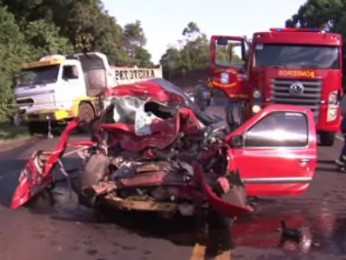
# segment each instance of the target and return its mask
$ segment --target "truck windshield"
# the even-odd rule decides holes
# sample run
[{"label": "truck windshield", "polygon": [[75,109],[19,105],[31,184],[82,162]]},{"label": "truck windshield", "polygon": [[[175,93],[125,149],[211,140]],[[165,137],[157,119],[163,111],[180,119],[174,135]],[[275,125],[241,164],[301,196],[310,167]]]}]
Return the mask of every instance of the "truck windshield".
[{"label": "truck windshield", "polygon": [[288,67],[301,68],[328,69],[339,69],[340,67],[339,59],[340,59],[338,46],[327,46],[305,45],[294,45],[272,44],[255,44],[255,67],[261,67],[266,66],[283,67],[290,68]]},{"label": "truck windshield", "polygon": [[57,81],[59,70],[60,65],[52,65],[50,66],[38,67],[36,68],[22,69],[17,80],[17,86],[21,86],[37,84],[43,84],[54,83]]}]

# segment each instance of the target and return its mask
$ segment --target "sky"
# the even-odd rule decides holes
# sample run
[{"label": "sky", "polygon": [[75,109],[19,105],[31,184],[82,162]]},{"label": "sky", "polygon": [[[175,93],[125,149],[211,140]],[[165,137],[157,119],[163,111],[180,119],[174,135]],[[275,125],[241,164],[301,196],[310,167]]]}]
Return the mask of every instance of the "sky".
[{"label": "sky", "polygon": [[245,35],[249,37],[255,32],[261,31],[265,31],[272,27],[285,27],[285,21],[298,11],[299,7],[304,4],[307,0],[288,0],[286,1],[274,0],[169,0],[103,0],[104,7],[108,11],[110,15],[115,17],[118,24],[122,26],[131,22],[140,21],[147,39],[146,49],[151,53],[153,62],[158,63],[161,57],[165,52],[168,46],[177,44],[177,41],[182,38],[182,31],[190,21],[196,22],[201,31],[209,37],[214,34],[229,35],[235,36],[240,35]]}]

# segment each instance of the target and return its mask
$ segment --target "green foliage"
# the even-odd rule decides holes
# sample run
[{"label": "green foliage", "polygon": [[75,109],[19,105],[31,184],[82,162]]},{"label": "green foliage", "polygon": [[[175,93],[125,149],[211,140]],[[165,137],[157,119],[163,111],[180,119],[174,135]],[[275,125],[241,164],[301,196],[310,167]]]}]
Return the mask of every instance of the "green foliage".
[{"label": "green foliage", "polygon": [[122,66],[126,65],[151,66],[151,55],[145,48],[146,38],[139,20],[127,25],[123,28],[119,25],[114,17],[110,16],[104,8],[100,0],[0,0],[0,57],[1,61],[0,68],[1,93],[0,98],[0,120],[4,120],[14,112],[13,99],[13,78],[22,63],[35,60],[47,54],[66,54],[83,51],[97,51],[107,54],[110,64]]},{"label": "green foliage", "polygon": [[177,42],[181,43],[180,44],[180,48],[173,47],[169,47],[166,51],[161,57],[160,62],[162,64],[165,74],[169,75],[180,72],[183,73],[195,70],[207,68],[209,65],[210,58],[209,57],[209,42],[205,34],[201,32],[197,24],[191,21],[182,31],[183,38]]},{"label": "green foliage", "polygon": [[15,140],[22,139],[26,139],[30,137],[27,127],[25,125],[21,125],[14,127],[8,122],[0,122],[0,145],[2,145],[8,143],[9,143],[15,139]]},{"label": "green foliage", "polygon": [[286,26],[291,27],[314,28],[322,28],[326,30],[335,31],[338,29],[339,25],[345,11],[346,3],[342,0],[309,0],[299,8],[296,14],[286,21]]},{"label": "green foliage", "polygon": [[136,64],[141,67],[150,67],[154,65],[151,61],[151,54],[144,48],[140,46],[137,46],[135,49],[134,62],[132,63]]},{"label": "green foliage", "polygon": [[39,57],[46,55],[60,53],[64,54],[73,52],[73,47],[67,38],[63,37],[59,35],[59,29],[53,24],[49,23],[42,19],[30,22],[24,26],[24,34],[28,44],[34,46],[35,50],[32,52],[36,52],[34,56]]},{"label": "green foliage", "polygon": [[137,20],[133,23],[129,23],[124,26],[124,48],[129,57],[128,63],[129,65],[148,66],[152,66],[151,59],[151,55],[144,47],[147,41],[143,29],[142,29],[140,21]]},{"label": "green foliage", "polygon": [[20,28],[16,23],[14,16],[5,9],[7,8],[0,7],[0,61],[1,59],[0,68],[0,83],[1,81],[0,89],[1,93],[0,98],[0,120],[5,120],[9,114],[13,111],[14,107],[10,104],[13,104],[13,95],[12,91],[13,81],[14,74],[18,71],[18,66],[24,61],[30,59],[30,50],[29,46],[25,44],[25,37]]},{"label": "green foliage", "polygon": [[146,38],[143,30],[141,26],[141,22],[137,20],[136,21],[135,23],[130,23],[124,26],[124,34],[130,44],[138,46],[144,46],[146,43]]},{"label": "green foliage", "polygon": [[[195,22],[189,22],[187,26],[183,29],[182,34],[183,38],[178,41],[180,48],[176,47],[172,47],[167,48],[166,52],[161,56],[160,63],[162,64],[165,76],[166,77],[170,78],[171,75],[179,73],[183,74],[188,72],[207,69],[210,65],[210,44],[209,40],[205,34],[201,32],[200,28],[198,26]],[[217,53],[217,58],[222,60],[227,61],[228,58],[227,49]],[[233,54],[232,61],[240,62],[241,58],[235,54]]]}]

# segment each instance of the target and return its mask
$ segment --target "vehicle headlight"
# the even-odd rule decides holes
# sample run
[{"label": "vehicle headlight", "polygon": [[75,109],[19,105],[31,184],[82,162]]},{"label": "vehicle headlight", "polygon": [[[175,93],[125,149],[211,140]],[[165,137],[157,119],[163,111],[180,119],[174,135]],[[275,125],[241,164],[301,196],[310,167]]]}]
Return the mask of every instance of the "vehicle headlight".
[{"label": "vehicle headlight", "polygon": [[261,97],[261,92],[260,91],[256,89],[256,90],[253,91],[253,98],[256,98],[257,99]]},{"label": "vehicle headlight", "polygon": [[220,80],[221,84],[228,84],[229,82],[229,74],[225,72],[220,74],[221,78]]},{"label": "vehicle headlight", "polygon": [[330,104],[337,104],[338,102],[338,92],[336,91],[334,91],[330,93],[329,96],[329,100],[328,100]]},{"label": "vehicle headlight", "polygon": [[258,105],[253,105],[252,107],[252,111],[254,114],[258,113],[261,109],[262,108]]}]

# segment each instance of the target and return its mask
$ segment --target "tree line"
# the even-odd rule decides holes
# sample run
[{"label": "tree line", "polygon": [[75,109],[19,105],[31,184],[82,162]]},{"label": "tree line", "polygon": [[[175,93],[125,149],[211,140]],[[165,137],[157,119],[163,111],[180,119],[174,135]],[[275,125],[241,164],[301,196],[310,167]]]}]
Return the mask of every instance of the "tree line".
[{"label": "tree line", "polygon": [[[291,16],[291,18],[287,19],[285,23],[287,27],[304,28],[317,28],[322,29],[328,32],[336,33],[340,33],[343,37],[344,46],[343,49],[343,72],[346,68],[346,25],[346,0],[307,0],[305,4],[301,5],[297,12]],[[343,80],[343,84],[345,90],[346,87],[346,78],[344,75]]]},{"label": "tree line", "polygon": [[[180,40],[177,47],[169,47],[162,56],[161,60],[164,70],[167,75],[200,69],[207,68],[209,64],[209,42],[205,35],[200,30],[197,24],[192,22],[182,31],[183,39]],[[346,0],[308,0],[298,8],[297,12],[285,21],[286,27],[305,28],[318,28],[330,32],[339,33],[343,35],[344,46],[346,45]],[[344,69],[346,68],[346,49],[344,48],[344,55],[343,59]],[[232,35],[232,31],[229,31],[224,34]],[[346,77],[344,77],[344,84],[346,87]]]},{"label": "tree line", "polygon": [[[0,103],[2,107],[0,111],[0,120],[5,119],[14,109],[10,104],[14,104],[13,95],[13,76],[21,63],[35,60],[45,55],[58,53],[65,54],[88,50],[100,51],[108,56],[110,63],[121,66],[126,65],[152,66],[151,55],[146,48],[146,37],[140,21],[137,20],[122,27],[118,24],[117,19],[108,14],[100,0],[0,0],[0,83]],[[182,37],[178,41],[176,46],[169,46],[160,59],[166,77],[176,73],[187,73],[191,71],[209,68],[209,40],[195,22],[190,22],[182,31]],[[316,27],[346,35],[346,0],[308,0],[305,4],[300,7],[294,15],[285,22],[287,27]],[[224,34],[232,34],[231,31]]]},{"label": "tree line", "polygon": [[13,88],[13,77],[21,63],[32,61],[49,54],[68,54],[76,52],[92,50],[105,53],[112,64],[121,66],[126,65],[152,66],[151,55],[145,47],[146,43],[146,38],[140,21],[135,21],[122,27],[117,22],[115,18],[108,14],[100,0],[4,0],[0,0],[0,83],[0,102],[1,106],[0,113],[0,121],[5,119],[14,111]]}]

